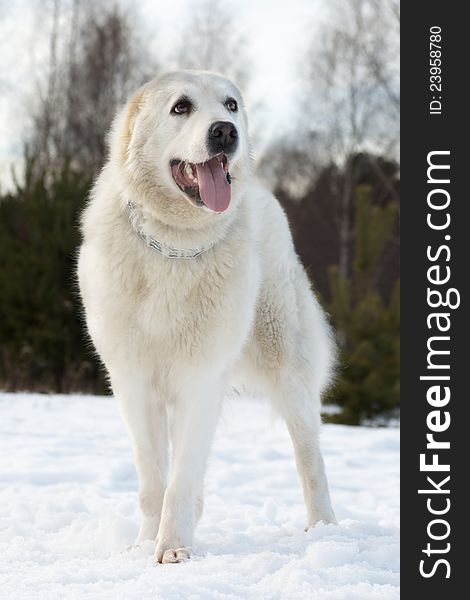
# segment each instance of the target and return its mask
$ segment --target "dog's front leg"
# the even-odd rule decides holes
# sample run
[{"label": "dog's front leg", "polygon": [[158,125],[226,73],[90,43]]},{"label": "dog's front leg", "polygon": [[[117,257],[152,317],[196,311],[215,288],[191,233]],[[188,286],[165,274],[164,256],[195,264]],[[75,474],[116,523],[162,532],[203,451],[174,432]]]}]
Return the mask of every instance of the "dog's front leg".
[{"label": "dog's front leg", "polygon": [[119,409],[131,436],[135,463],[139,478],[139,500],[141,511],[141,523],[136,545],[148,539],[155,540],[158,532],[167,475],[168,457],[167,417],[164,405],[160,404],[150,383],[146,382],[144,378],[134,377],[123,377],[115,373],[112,379],[114,393],[118,402]]},{"label": "dog's front leg", "polygon": [[224,388],[221,380],[200,384],[192,384],[179,393],[170,418],[170,433],[173,450],[173,456],[170,480],[165,493],[155,555],[156,561],[161,563],[180,562],[190,557],[194,530],[202,509],[203,480],[208,456],[219,415]]}]

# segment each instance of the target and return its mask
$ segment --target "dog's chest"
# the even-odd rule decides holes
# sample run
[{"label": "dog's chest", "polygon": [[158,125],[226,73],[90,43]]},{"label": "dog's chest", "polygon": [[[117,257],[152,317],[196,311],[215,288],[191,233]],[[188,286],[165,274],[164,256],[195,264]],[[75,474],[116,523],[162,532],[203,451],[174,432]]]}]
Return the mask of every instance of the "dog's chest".
[{"label": "dog's chest", "polygon": [[142,335],[158,353],[163,349],[174,348],[189,356],[211,354],[229,347],[236,349],[247,337],[253,316],[257,290],[255,273],[252,264],[233,259],[226,254],[214,253],[213,257],[206,257],[202,260],[189,261],[178,259],[167,259],[157,256],[154,263],[134,267],[134,286],[127,291],[134,300],[136,321]]}]

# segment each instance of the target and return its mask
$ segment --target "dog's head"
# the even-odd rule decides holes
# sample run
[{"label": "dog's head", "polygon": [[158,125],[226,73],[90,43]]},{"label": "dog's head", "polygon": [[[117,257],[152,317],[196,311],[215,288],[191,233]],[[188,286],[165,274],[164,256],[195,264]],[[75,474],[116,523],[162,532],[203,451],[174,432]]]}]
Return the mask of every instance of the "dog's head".
[{"label": "dog's head", "polygon": [[[116,122],[113,135],[118,136],[119,156],[114,158],[120,161],[132,186],[157,218],[185,226],[215,218],[222,213],[230,212],[239,201],[245,181],[251,170],[250,151],[247,132],[247,119],[240,92],[231,81],[209,72],[183,71],[166,74],[144,85],[134,96]],[[111,137],[112,152],[116,144]]]}]

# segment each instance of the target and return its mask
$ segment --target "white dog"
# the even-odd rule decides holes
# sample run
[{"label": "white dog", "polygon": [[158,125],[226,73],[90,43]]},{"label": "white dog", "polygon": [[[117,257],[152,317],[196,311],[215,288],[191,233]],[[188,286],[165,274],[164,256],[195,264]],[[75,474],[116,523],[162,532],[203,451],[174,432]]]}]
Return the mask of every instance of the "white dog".
[{"label": "white dog", "polygon": [[[155,557],[158,562],[180,562],[190,556],[194,530],[202,511],[204,473],[224,394],[230,385],[266,395],[285,420],[292,439],[308,515],[308,528],[320,520],[334,522],[323,461],[319,448],[320,398],[332,374],[335,352],[331,332],[294,249],[287,221],[278,201],[254,179],[245,111],[239,90],[227,79],[209,72],[186,71],[166,74],[144,85],[117,116],[111,132],[109,158],[95,184],[82,221],[83,243],[80,249],[78,275],[89,333],[107,370],[122,415],[130,431],[140,483],[139,496],[142,518],[138,541],[156,539]],[[168,475],[169,441],[172,448],[172,467]]]}]

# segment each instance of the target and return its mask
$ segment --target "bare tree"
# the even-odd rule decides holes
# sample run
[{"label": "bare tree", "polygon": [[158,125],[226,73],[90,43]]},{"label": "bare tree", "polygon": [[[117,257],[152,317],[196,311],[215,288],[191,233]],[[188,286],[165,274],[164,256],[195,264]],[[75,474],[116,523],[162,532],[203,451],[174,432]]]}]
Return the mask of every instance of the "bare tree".
[{"label": "bare tree", "polygon": [[326,144],[336,162],[346,159],[351,153],[368,150],[385,155],[392,154],[399,137],[399,93],[398,52],[399,24],[394,16],[390,19],[391,8],[396,0],[349,0],[340,2],[336,0],[330,7],[329,19],[322,32],[311,45],[306,79],[311,105],[316,99],[320,110],[312,115],[317,125],[322,123]]},{"label": "bare tree", "polygon": [[367,43],[360,41],[364,58],[369,67],[371,76],[384,93],[384,108],[394,117],[399,117],[400,106],[399,69],[400,4],[398,0],[370,0],[369,10],[371,14],[370,20],[375,23],[375,33]]},{"label": "bare tree", "polygon": [[61,0],[50,0],[48,8],[51,14],[51,29],[49,37],[49,60],[46,85],[38,90],[37,107],[37,112],[33,114],[33,151],[36,156],[36,167],[40,173],[51,163],[54,145],[53,140],[57,138],[59,123],[55,109],[60,101],[57,94],[59,74],[57,61],[58,49],[59,25],[61,9]]},{"label": "bare tree", "polygon": [[321,135],[325,154],[329,157],[329,161],[342,167],[343,178],[332,180],[341,186],[331,192],[338,199],[339,267],[341,275],[347,277],[351,261],[352,201],[357,176],[355,156],[362,152],[370,157],[371,165],[389,186],[391,193],[396,193],[392,182],[387,182],[387,174],[381,171],[381,163],[373,159],[377,155],[396,157],[399,138],[399,95],[398,72],[398,46],[399,13],[396,0],[347,0],[331,4],[328,24],[323,29],[323,33],[311,44],[306,81],[306,92],[309,98],[309,106],[319,107],[310,112],[312,121]]},{"label": "bare tree", "polygon": [[[72,0],[71,4],[64,4],[59,0],[52,0],[52,24],[50,38],[50,56],[47,82],[40,94],[34,115],[33,134],[33,152],[36,156],[38,168],[42,173],[58,168],[66,162],[91,174],[97,171],[104,160],[106,149],[105,136],[117,107],[125,102],[130,93],[148,77],[149,67],[140,43],[134,33],[135,29],[128,14],[115,6],[94,5],[88,0]],[[64,28],[64,20],[69,26]]]},{"label": "bare tree", "polygon": [[249,77],[249,63],[243,49],[246,45],[240,33],[236,29],[235,21],[228,10],[223,6],[220,0],[200,0],[191,6],[191,14],[181,37],[182,42],[178,52],[178,68],[187,69],[199,69],[215,71],[231,79],[242,88],[246,87]]},{"label": "bare tree", "polygon": [[133,30],[125,14],[114,8],[100,14],[87,13],[87,17],[80,30],[77,47],[71,56],[67,71],[68,80],[65,119],[67,132],[63,140],[65,154],[79,161],[80,165],[92,171],[99,167],[105,154],[105,133],[118,106],[124,103],[131,92],[145,80],[140,56],[133,37]]},{"label": "bare tree", "polygon": [[324,166],[324,161],[319,151],[318,135],[313,131],[308,131],[304,133],[294,130],[273,139],[263,153],[257,165],[257,173],[261,180],[265,181],[267,185],[288,197],[293,201],[300,201],[309,189]]}]

